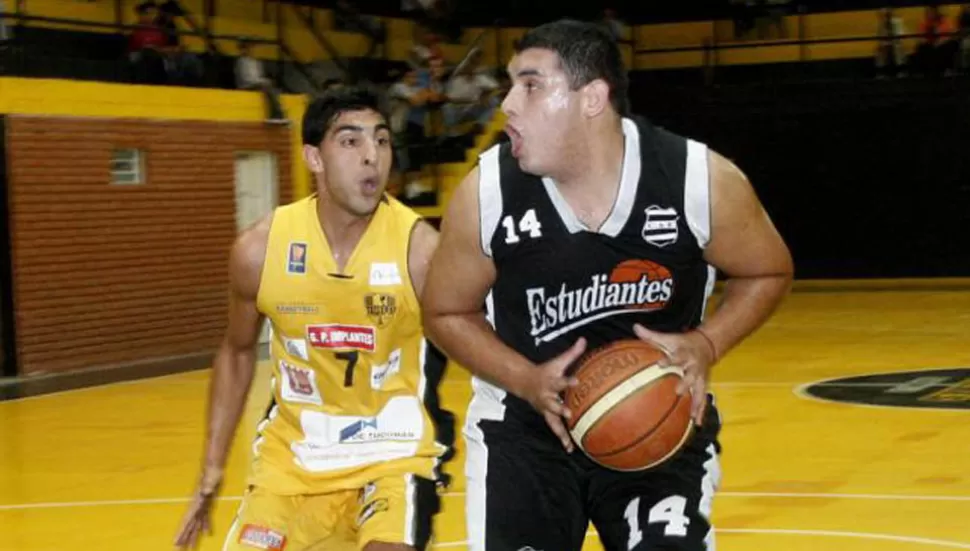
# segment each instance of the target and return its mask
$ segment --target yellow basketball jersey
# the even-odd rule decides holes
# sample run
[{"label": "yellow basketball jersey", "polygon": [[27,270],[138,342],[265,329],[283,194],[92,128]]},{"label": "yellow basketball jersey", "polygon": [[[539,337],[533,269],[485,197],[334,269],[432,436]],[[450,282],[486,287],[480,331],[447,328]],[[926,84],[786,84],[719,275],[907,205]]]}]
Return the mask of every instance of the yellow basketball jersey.
[{"label": "yellow basketball jersey", "polygon": [[438,409],[437,388],[446,360],[424,340],[418,300],[409,276],[408,262],[409,240],[419,215],[392,198],[381,203],[343,270],[339,272],[316,214],[317,198],[313,196],[276,209],[273,217],[257,300],[258,308],[271,322],[272,402],[258,429],[251,483],[279,494],[305,494],[357,488],[376,478],[407,473],[435,479],[441,458],[450,451],[452,432],[449,415]]}]

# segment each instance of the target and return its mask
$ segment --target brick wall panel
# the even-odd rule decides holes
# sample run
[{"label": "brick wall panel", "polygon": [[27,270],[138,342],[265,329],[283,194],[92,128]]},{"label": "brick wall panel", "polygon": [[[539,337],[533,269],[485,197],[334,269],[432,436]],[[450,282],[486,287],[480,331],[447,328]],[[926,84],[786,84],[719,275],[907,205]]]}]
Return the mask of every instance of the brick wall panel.
[{"label": "brick wall panel", "polygon": [[[255,123],[200,122],[8,116],[7,153],[15,283],[14,288],[20,367],[25,374],[129,363],[211,351],[220,339],[225,323],[228,250],[235,236],[234,154],[241,151],[270,151],[277,156],[280,203],[289,202],[291,191],[289,130]],[[145,186],[110,186],[109,164],[112,148],[135,147],[145,151]]]}]

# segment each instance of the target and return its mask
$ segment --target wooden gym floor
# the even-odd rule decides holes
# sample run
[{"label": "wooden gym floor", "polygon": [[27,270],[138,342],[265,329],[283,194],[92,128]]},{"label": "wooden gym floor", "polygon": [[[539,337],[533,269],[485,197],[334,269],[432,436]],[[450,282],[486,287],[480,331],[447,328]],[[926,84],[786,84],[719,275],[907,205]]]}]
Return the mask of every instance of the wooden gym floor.
[{"label": "wooden gym floor", "polygon": [[[970,287],[934,288],[926,285],[905,290],[822,287],[797,290],[762,331],[717,366],[713,384],[725,423],[722,486],[713,506],[719,551],[788,550],[873,550],[970,549],[970,370],[953,376],[911,375],[890,383],[876,381],[830,382],[822,391],[925,407],[875,407],[817,399],[801,385],[840,377],[941,368],[970,368]],[[195,371],[151,379],[106,385],[0,403],[0,549],[22,551],[127,550],[167,550],[196,475],[201,452],[207,371]],[[253,429],[267,402],[267,368],[263,365],[232,456],[223,498],[215,510],[215,536],[204,541],[203,549],[218,550],[241,495]],[[465,549],[461,452],[450,470],[457,476],[437,525],[437,548]],[[454,369],[442,387],[445,405],[462,414],[469,397],[468,373]],[[589,533],[586,550],[601,549],[594,533]]]}]

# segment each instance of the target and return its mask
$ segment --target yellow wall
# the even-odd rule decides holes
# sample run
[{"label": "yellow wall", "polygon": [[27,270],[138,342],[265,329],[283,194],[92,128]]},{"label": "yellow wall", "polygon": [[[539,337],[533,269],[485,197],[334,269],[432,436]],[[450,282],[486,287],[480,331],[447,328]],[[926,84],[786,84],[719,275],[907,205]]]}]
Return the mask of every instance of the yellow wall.
[{"label": "yellow wall", "polygon": [[[259,122],[265,118],[265,108],[261,94],[254,92],[130,85],[47,79],[0,78],[0,113],[15,114],[77,116],[248,122]],[[306,100],[303,96],[285,95],[281,100],[289,118],[295,123],[291,125],[291,160],[294,198],[305,197],[309,191],[309,181],[307,171],[303,169],[299,123],[306,108]]]}]

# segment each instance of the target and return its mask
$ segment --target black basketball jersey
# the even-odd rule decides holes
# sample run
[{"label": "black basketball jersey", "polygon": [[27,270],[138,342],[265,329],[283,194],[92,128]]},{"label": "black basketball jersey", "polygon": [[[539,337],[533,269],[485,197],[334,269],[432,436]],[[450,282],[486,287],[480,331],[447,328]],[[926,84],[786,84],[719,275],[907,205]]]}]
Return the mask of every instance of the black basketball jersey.
[{"label": "black basketball jersey", "polygon": [[[714,271],[701,256],[710,236],[709,180],[706,145],[675,135],[642,119],[624,119],[625,150],[619,190],[612,211],[598,230],[587,229],[574,214],[551,179],[534,176],[520,170],[506,143],[481,154],[479,187],[482,247],[497,267],[497,278],[486,302],[489,320],[502,341],[535,363],[541,363],[563,352],[581,336],[588,340],[588,350],[622,338],[635,338],[634,323],[663,332],[684,331],[700,324],[706,301],[714,285]],[[531,406],[506,399],[504,404],[517,409]]]}]

